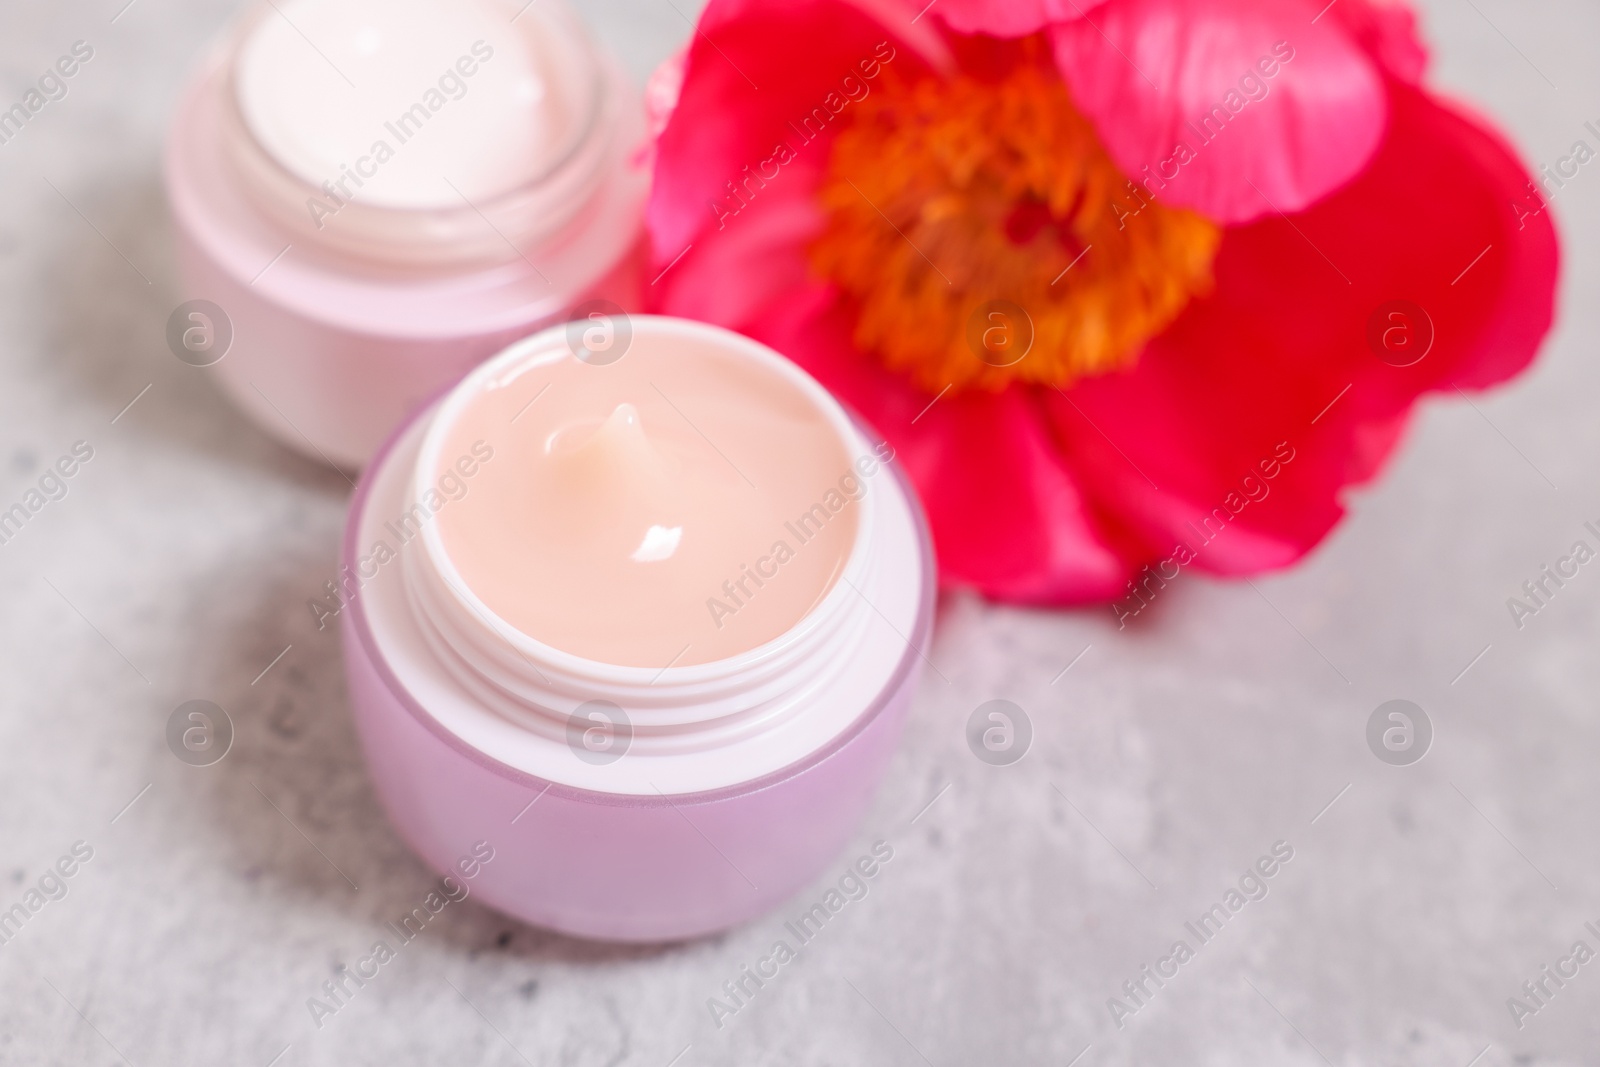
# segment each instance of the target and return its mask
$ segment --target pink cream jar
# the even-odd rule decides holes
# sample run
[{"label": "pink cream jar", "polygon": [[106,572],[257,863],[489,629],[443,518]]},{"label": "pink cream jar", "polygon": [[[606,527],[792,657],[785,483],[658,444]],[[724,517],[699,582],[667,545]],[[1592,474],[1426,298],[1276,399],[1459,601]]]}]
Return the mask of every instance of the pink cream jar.
[{"label": "pink cream jar", "polygon": [[395,432],[367,468],[354,500],[343,548],[347,599],[340,611],[350,698],[372,778],[395,826],[426,863],[444,872],[476,841],[495,848],[474,886],[483,901],[526,922],[597,940],[655,941],[690,937],[729,927],[773,908],[821,873],[845,845],[883,777],[908,708],[930,627],[936,589],[930,544],[920,509],[888,446],[877,441],[807,374],[762,344],[714,326],[664,317],[597,318],[550,328],[499,353]]},{"label": "pink cream jar", "polygon": [[350,469],[361,467],[404,415],[492,353],[582,304],[631,309],[638,299],[643,201],[648,187],[640,96],[558,0],[275,0],[256,6],[203,64],[183,98],[169,134],[165,173],[186,297],[220,307],[228,323],[194,320],[202,330],[178,336],[232,336],[213,369],[225,392],[271,435],[309,456]]}]

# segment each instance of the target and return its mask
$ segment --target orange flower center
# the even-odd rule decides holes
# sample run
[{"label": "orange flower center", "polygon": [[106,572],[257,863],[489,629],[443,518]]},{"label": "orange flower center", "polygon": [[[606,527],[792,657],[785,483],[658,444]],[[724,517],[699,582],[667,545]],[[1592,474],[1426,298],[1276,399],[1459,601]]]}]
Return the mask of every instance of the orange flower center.
[{"label": "orange flower center", "polygon": [[1027,62],[996,83],[971,77],[899,79],[887,68],[870,95],[850,107],[855,116],[836,138],[820,195],[830,221],[810,251],[813,267],[858,302],[855,342],[930,391],[968,387],[997,390],[1016,380],[1058,386],[1133,363],[1142,344],[1169,324],[1194,295],[1208,290],[1219,227],[1191,211],[1167,208],[1140,194],[1109,158],[1088,121],[1074,108],[1059,76]]}]

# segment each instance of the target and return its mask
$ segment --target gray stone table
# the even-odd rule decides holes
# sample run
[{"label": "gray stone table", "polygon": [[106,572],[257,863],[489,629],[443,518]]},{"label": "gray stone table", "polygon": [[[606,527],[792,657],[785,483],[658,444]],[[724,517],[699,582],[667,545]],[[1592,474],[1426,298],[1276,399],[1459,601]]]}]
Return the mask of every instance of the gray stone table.
[{"label": "gray stone table", "polygon": [[[0,556],[0,910],[10,906],[80,839],[93,855],[0,955],[0,1064],[499,1065],[1010,1064],[1421,1067],[1600,1063],[1600,963],[1587,964],[1519,1031],[1505,1003],[1600,920],[1599,574],[1586,571],[1519,632],[1504,601],[1599,518],[1600,169],[1585,168],[1556,201],[1567,262],[1560,324],[1531,374],[1470,406],[1454,396],[1429,400],[1381,484],[1353,496],[1351,517],[1301,568],[1254,585],[1183,577],[1150,620],[1118,633],[1108,611],[1029,612],[947,597],[930,654],[944,678],[924,685],[890,777],[842,864],[883,837],[896,853],[870,890],[719,1031],[705,1003],[824,890],[821,881],[773,915],[709,940],[658,949],[598,948],[518,925],[470,902],[448,912],[319,1032],[305,998],[425,892],[431,877],[386,824],[358,755],[333,635],[312,628],[305,602],[331,573],[350,486],[246,427],[208,381],[166,352],[163,322],[179,300],[158,166],[164,123],[191,59],[240,6],[231,0],[8,1],[0,11],[0,98],[10,100],[76,38],[97,50],[63,99],[0,152],[0,501],[12,502],[76,439],[91,442],[95,458]],[[1579,1],[1431,0],[1425,13],[1439,84],[1475,101],[1537,162],[1554,161],[1600,116],[1600,8]],[[1105,1006],[1280,839],[1294,849],[1263,900],[1249,905],[1119,1031]],[[688,36],[687,0],[593,0],[583,10],[639,77]],[[230,709],[239,735],[226,761],[201,771],[175,761],[162,736],[171,709],[200,696]],[[1019,702],[1037,729],[1029,756],[1009,769],[979,763],[962,739],[970,710],[991,697]],[[1376,760],[1362,733],[1371,710],[1395,697],[1426,707],[1437,732],[1427,759],[1403,769]]]}]

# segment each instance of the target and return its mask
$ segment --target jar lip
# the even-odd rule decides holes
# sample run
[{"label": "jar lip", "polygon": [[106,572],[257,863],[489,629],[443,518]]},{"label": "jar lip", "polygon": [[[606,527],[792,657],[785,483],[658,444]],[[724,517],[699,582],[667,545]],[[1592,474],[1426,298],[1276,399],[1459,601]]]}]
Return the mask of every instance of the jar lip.
[{"label": "jar lip", "polygon": [[[485,198],[470,200],[458,192],[461,204],[428,207],[364,203],[352,197],[343,207],[392,225],[437,223],[447,227],[458,221],[481,227],[488,219],[513,214],[521,204],[558,184],[586,153],[592,157],[581,174],[569,175],[580,189],[588,190],[588,180],[606,161],[603,143],[619,103],[603,54],[587,28],[565,3],[543,0],[538,15],[557,20],[559,27],[574,45],[582,73],[582,106],[576,111],[572,129],[546,166],[515,185]],[[273,0],[263,0],[244,15],[220,46],[223,68],[222,117],[237,135],[237,154],[246,157],[234,163],[260,172],[243,176],[259,185],[250,200],[303,215],[302,202],[326,196],[325,190],[288,167],[269,150],[248,118],[240,98],[239,61],[245,47],[262,23],[279,13]],[[493,242],[503,245],[511,240],[501,233]],[[489,0],[510,10],[507,0]],[[566,220],[564,215],[553,220],[556,225]],[[514,242],[510,250],[520,253]]]},{"label": "jar lip", "polygon": [[[787,631],[745,652],[698,664],[657,667],[612,664],[565,651],[520,631],[498,615],[473,592],[450,558],[436,524],[430,523],[422,531],[423,552],[449,592],[499,640],[533,666],[598,686],[611,685],[661,692],[737,678],[767,666],[816,637],[817,629],[839,618],[842,600],[860,595],[851,582],[869,562],[874,528],[871,507],[862,511],[848,555],[830,587]],[[473,370],[445,395],[431,414],[408,489],[414,497],[428,481],[427,472],[437,470],[445,449],[445,439],[457,416],[487,380],[512,367],[529,368],[571,356],[565,341],[566,324],[557,324],[515,343]],[[635,340],[648,333],[694,337],[739,350],[800,388],[830,424],[847,451],[865,438],[856,422],[824,387],[797,365],[762,343],[719,326],[670,316],[631,315]]]}]

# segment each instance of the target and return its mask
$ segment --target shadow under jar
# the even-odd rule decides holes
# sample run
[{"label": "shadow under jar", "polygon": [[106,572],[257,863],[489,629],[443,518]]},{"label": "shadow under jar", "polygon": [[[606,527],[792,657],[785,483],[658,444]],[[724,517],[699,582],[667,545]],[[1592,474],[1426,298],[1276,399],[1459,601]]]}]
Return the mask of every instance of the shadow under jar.
[{"label": "shadow under jar", "polygon": [[911,700],[931,622],[936,586],[925,521],[893,453],[797,366],[755,341],[707,324],[643,315],[618,326],[631,340],[597,361],[576,325],[555,327],[506,349],[401,428],[365,472],[348,520],[337,603],[351,703],[373,781],[393,823],[419,856],[442,872],[479,841],[495,850],[472,887],[481,901],[527,922],[595,940],[660,941],[712,933],[768,911],[816,878],[847,844],[885,774]]},{"label": "shadow under jar", "polygon": [[254,7],[204,61],[182,99],[169,133],[165,169],[185,298],[212,302],[226,315],[233,339],[225,353],[196,352],[196,365],[210,364],[224,391],[270,435],[313,458],[353,470],[361,467],[402,417],[505,344],[592,301],[631,310],[638,300],[643,208],[648,182],[640,96],[560,0],[278,0]]}]

